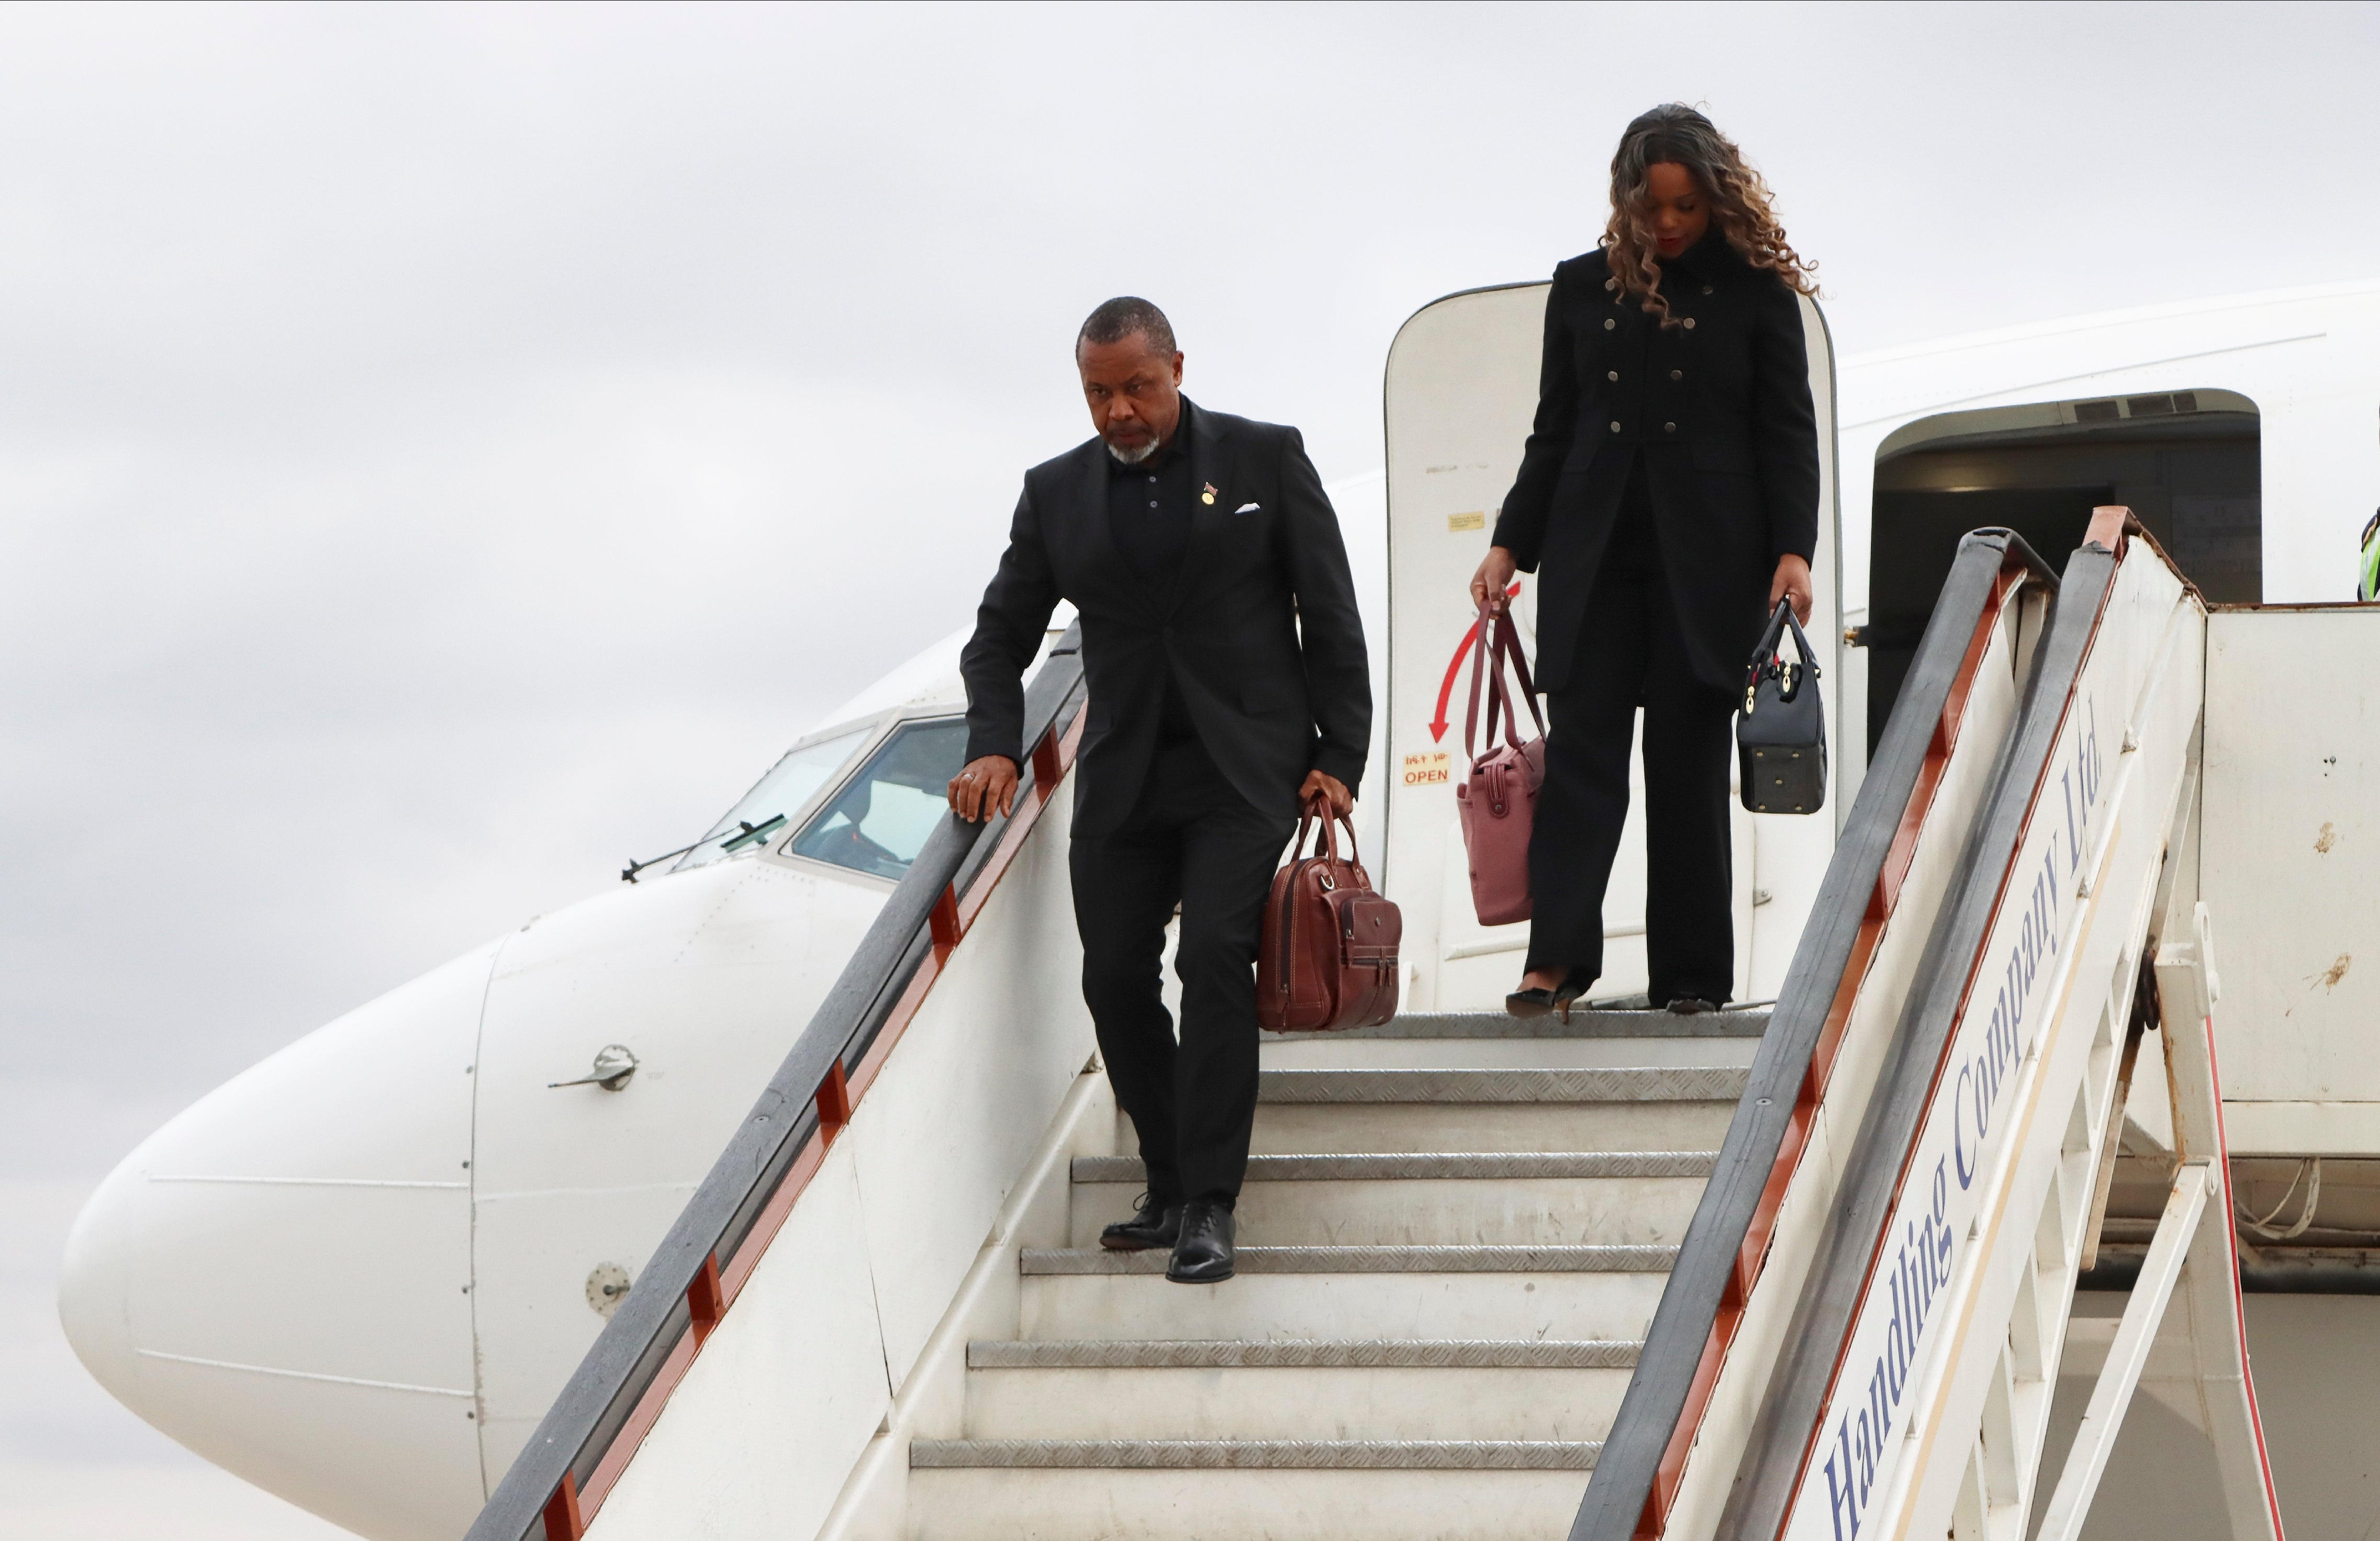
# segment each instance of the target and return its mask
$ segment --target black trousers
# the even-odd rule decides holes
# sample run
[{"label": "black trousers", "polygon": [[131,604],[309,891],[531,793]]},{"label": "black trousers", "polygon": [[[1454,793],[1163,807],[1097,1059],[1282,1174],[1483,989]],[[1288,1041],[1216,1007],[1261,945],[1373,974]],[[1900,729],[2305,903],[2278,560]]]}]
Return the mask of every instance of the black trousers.
[{"label": "black trousers", "polygon": [[[1084,955],[1083,987],[1112,1089],[1137,1133],[1150,1193],[1160,1197],[1235,1199],[1244,1178],[1259,1081],[1254,972],[1265,900],[1294,822],[1256,808],[1225,778],[1194,738],[1158,749],[1131,815],[1113,833],[1073,838],[1070,854],[1073,893]],[[1164,932],[1179,904],[1182,924],[1174,967],[1183,986],[1180,1037],[1160,994]]]},{"label": "black trousers", "polygon": [[1536,807],[1529,855],[1534,908],[1527,969],[1570,969],[1600,978],[1603,963],[1603,905],[1628,804],[1630,759],[1636,712],[1642,708],[1648,868],[1645,911],[1650,996],[1656,1006],[1688,996],[1723,1004],[1732,991],[1733,962],[1728,768],[1736,697],[1694,676],[1652,529],[1639,466],[1588,603],[1568,687],[1550,694],[1546,776]]}]

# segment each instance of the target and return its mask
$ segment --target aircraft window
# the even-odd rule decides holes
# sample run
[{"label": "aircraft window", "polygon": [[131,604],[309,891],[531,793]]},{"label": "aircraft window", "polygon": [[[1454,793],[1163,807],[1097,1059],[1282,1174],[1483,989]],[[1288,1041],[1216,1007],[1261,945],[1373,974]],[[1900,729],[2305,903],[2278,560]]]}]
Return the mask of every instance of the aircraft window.
[{"label": "aircraft window", "polygon": [[791,815],[799,811],[821,787],[830,782],[865,741],[868,730],[862,728],[788,752],[678,865],[678,869],[696,867],[765,842],[780,831]]},{"label": "aircraft window", "polygon": [[808,822],[787,847],[788,853],[895,880],[904,876],[947,808],[947,784],[962,767],[966,734],[963,719],[944,719],[907,723],[894,732],[845,789]]}]

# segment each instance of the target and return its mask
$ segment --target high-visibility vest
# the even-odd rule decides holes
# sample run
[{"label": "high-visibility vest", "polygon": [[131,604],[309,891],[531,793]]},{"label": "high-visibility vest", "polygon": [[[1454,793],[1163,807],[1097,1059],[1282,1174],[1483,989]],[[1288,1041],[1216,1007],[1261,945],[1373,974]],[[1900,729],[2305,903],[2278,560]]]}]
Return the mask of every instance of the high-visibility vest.
[{"label": "high-visibility vest", "polygon": [[2380,512],[2376,512],[2362,530],[2361,544],[2359,579],[2357,599],[2367,603],[2380,599]]}]

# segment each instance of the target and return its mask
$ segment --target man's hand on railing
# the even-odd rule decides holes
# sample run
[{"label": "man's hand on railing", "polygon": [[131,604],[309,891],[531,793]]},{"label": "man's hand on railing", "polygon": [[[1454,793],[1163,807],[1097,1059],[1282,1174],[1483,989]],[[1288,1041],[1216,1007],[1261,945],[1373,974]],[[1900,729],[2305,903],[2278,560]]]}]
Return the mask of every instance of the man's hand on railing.
[{"label": "man's hand on railing", "polygon": [[953,812],[968,821],[982,822],[996,809],[1002,816],[1012,813],[1019,783],[1018,764],[1005,756],[991,755],[970,761],[948,785],[949,805]]}]

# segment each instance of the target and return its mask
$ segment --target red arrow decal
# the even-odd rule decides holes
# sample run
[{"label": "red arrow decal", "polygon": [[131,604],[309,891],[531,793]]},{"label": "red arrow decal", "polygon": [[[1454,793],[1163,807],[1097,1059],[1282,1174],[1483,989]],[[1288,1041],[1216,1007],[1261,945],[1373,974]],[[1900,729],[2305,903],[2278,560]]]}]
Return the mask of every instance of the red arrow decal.
[{"label": "red arrow decal", "polygon": [[[1478,629],[1478,623],[1475,620],[1459,643],[1443,679],[1437,701],[1435,717],[1429,724],[1433,742],[1439,741],[1449,725],[1446,713],[1451,694],[1464,660],[1472,651]],[[1519,596],[1523,585],[1517,579],[1506,591],[1507,600]]]}]

